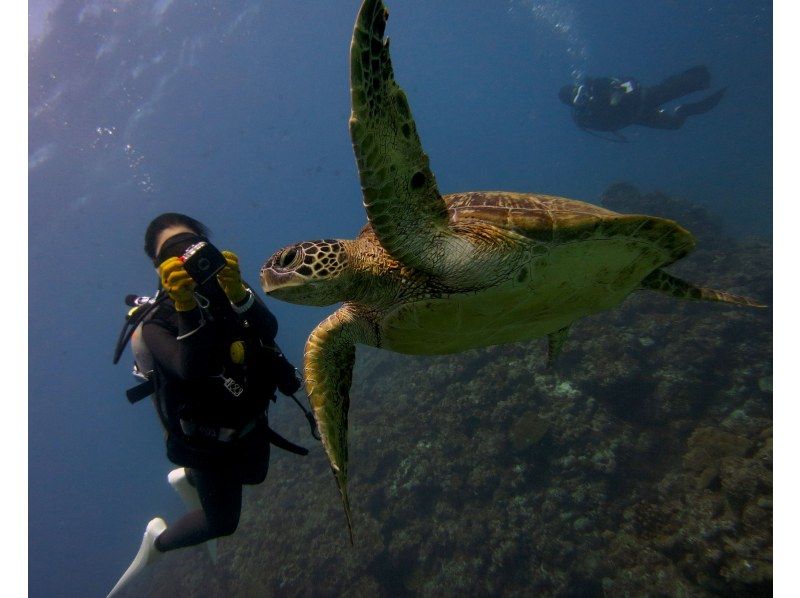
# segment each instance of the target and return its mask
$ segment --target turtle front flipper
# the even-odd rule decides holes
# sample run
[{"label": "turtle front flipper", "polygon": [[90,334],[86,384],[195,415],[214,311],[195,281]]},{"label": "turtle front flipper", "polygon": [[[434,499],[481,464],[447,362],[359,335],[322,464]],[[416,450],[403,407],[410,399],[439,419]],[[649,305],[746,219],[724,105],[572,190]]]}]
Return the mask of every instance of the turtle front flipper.
[{"label": "turtle front flipper", "polygon": [[442,245],[452,238],[447,225],[447,210],[429,166],[429,160],[422,148],[405,94],[395,81],[389,51],[389,40],[383,38],[388,12],[381,0],[364,0],[358,15],[351,42],[351,93],[352,107],[350,130],[361,181],[364,203],[370,223],[382,246],[396,259],[406,265],[434,274],[448,267],[442,263]]},{"label": "turtle front flipper", "polygon": [[351,545],[353,541],[352,523],[347,488],[347,474],[348,456],[347,433],[349,402],[349,390],[351,385],[356,343],[376,345],[376,336],[372,322],[356,313],[346,304],[317,326],[308,338],[305,349],[305,383],[322,441],[341,495],[345,512]]}]

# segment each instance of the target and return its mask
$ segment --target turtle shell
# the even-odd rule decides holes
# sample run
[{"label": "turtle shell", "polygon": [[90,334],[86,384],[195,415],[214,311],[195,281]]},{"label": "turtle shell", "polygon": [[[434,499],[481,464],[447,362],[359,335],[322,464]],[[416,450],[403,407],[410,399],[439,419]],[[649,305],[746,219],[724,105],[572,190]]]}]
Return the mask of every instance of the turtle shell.
[{"label": "turtle shell", "polygon": [[[640,286],[641,280],[655,270],[671,263],[688,253],[695,246],[692,235],[671,220],[641,215],[625,215],[583,202],[550,196],[496,192],[475,192],[445,196],[452,229],[459,234],[487,240],[487,255],[480,260],[487,279],[496,280],[499,271],[503,279],[481,288],[452,289],[442,294],[437,287],[437,281],[431,278],[422,293],[412,297],[407,296],[384,311],[380,326],[381,346],[399,352],[415,354],[437,354],[461,351],[470,348],[532,339],[560,330],[579,318],[612,308]],[[502,237],[505,241],[492,249],[492,239]],[[361,234],[370,235],[369,226]],[[517,242],[508,244],[509,236]]]},{"label": "turtle shell", "polygon": [[502,192],[472,192],[448,195],[444,197],[454,227],[468,223],[482,222],[517,233],[530,240],[548,245],[618,237],[649,243],[665,252],[670,257],[662,266],[673,262],[683,257],[693,249],[695,244],[693,236],[672,220],[652,216],[622,214],[588,203],[556,196]]}]

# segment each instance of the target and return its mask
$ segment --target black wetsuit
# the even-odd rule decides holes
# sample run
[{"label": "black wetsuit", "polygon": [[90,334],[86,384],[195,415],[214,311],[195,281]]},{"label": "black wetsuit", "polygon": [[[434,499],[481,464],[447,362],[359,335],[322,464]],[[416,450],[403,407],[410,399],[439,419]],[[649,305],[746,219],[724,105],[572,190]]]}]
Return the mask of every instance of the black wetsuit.
[{"label": "black wetsuit", "polygon": [[691,93],[708,88],[710,83],[710,74],[705,66],[697,66],[677,75],[669,77],[657,85],[650,87],[643,87],[633,78],[604,77],[585,80],[581,86],[572,86],[570,93],[562,89],[561,99],[572,106],[574,119],[580,128],[599,131],[614,132],[630,125],[637,125],[661,129],[679,129],[688,116],[704,113],[712,109],[720,101],[725,90],[720,90],[697,102],[678,106],[673,110],[662,108],[664,104]]},{"label": "black wetsuit", "polygon": [[[252,306],[239,316],[247,321],[247,328],[218,320],[204,322],[200,308],[178,313],[168,298],[143,325],[142,335],[155,363],[156,405],[166,430],[167,455],[172,462],[186,467],[189,481],[197,488],[203,508],[189,513],[165,530],[157,539],[156,546],[161,552],[198,544],[213,538],[233,533],[238,525],[243,484],[258,484],[266,478],[269,465],[270,441],[267,413],[269,402],[274,399],[276,388],[287,394],[295,392],[299,386],[293,367],[274,345],[278,321],[256,296]],[[244,363],[233,363],[231,344],[237,341],[244,343]]]}]

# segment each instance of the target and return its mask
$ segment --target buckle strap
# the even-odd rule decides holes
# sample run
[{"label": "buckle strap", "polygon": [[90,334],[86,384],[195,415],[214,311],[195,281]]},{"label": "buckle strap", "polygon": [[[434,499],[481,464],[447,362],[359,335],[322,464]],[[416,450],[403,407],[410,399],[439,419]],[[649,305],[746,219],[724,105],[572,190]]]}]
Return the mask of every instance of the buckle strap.
[{"label": "buckle strap", "polygon": [[201,425],[186,419],[180,419],[180,427],[184,434],[189,437],[198,437],[221,442],[230,442],[241,438],[250,433],[263,418],[257,417],[246,424],[240,429],[217,426],[213,426]]}]

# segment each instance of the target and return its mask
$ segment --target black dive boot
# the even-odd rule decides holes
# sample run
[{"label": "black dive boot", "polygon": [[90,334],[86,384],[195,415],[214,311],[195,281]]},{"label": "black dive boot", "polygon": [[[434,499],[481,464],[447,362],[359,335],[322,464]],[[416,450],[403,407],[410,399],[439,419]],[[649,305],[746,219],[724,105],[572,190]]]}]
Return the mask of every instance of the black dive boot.
[{"label": "black dive boot", "polygon": [[714,108],[721,100],[727,88],[723,88],[718,91],[697,102],[682,105],[677,107],[675,111],[677,115],[683,118],[694,115],[702,114],[707,112]]}]

